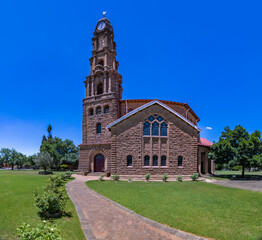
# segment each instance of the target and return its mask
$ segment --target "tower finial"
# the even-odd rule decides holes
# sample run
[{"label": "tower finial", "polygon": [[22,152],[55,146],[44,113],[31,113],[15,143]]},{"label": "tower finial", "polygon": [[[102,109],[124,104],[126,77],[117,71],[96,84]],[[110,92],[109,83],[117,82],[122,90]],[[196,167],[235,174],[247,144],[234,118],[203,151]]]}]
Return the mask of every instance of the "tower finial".
[{"label": "tower finial", "polygon": [[103,15],[104,19],[107,12],[105,11],[103,11]]}]

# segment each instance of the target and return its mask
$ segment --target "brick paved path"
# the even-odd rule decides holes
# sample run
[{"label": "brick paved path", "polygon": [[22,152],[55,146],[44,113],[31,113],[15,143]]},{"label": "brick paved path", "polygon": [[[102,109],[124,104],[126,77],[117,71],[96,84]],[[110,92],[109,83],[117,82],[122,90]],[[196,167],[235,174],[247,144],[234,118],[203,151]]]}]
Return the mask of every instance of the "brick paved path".
[{"label": "brick paved path", "polygon": [[77,175],[73,175],[76,179],[67,183],[66,187],[69,195],[75,206],[78,213],[81,224],[87,239],[103,239],[126,240],[149,240],[168,239],[173,240],[190,239],[205,239],[170,228],[158,223],[154,222],[134,213],[98,194],[91,190],[85,185],[85,181],[96,179],[99,177],[86,177]]}]

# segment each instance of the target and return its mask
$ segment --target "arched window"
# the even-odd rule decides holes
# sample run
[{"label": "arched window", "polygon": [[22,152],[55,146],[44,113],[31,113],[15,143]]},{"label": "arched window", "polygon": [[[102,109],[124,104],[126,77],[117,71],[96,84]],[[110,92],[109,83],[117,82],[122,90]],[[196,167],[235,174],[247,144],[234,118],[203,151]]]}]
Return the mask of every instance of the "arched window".
[{"label": "arched window", "polygon": [[178,166],[182,166],[183,161],[183,157],[181,156],[179,156],[178,159]]},{"label": "arched window", "polygon": [[161,131],[160,129],[161,134],[159,135],[163,136],[167,136],[167,123],[163,122],[162,124],[161,122]]},{"label": "arched window", "polygon": [[160,137],[165,136],[166,138],[168,131],[167,132],[168,124],[166,120],[161,116],[157,114],[153,114],[149,116],[144,120],[143,131],[143,135],[146,136],[160,136],[158,135],[162,136]]},{"label": "arched window", "polygon": [[164,156],[161,156],[161,166],[166,166],[166,156],[162,155]]},{"label": "arched window", "polygon": [[103,94],[103,84],[101,83],[100,82],[97,86],[97,95],[102,94]]},{"label": "arched window", "polygon": [[147,154],[144,158],[144,166],[149,166],[149,156]]},{"label": "arched window", "polygon": [[143,128],[143,135],[150,135],[150,123],[149,122],[145,122]]},{"label": "arched window", "polygon": [[154,136],[158,136],[159,134],[159,123],[157,122],[153,122],[152,127],[152,135]]},{"label": "arched window", "polygon": [[96,132],[97,134],[101,133],[101,123],[98,123],[96,127]]},{"label": "arched window", "polygon": [[90,108],[89,110],[89,114],[91,117],[94,113],[94,112],[93,108]]},{"label": "arched window", "polygon": [[129,155],[127,157],[127,166],[132,166],[132,157],[133,156]]},{"label": "arched window", "polygon": [[101,60],[97,63],[100,65],[104,66],[104,62],[105,61]]},{"label": "arched window", "polygon": [[104,113],[109,113],[109,106],[107,104],[104,108]]},{"label": "arched window", "polygon": [[153,156],[153,166],[158,166],[158,156],[154,155],[156,156]]},{"label": "arched window", "polygon": [[101,107],[99,105],[96,109],[96,113],[97,115],[101,114]]}]

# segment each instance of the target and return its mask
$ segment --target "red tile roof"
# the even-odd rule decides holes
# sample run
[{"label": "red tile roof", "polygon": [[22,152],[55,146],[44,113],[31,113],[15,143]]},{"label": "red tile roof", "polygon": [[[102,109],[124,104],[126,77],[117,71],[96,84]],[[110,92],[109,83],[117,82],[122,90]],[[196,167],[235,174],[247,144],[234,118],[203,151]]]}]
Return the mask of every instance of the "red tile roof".
[{"label": "red tile roof", "polygon": [[200,138],[200,141],[199,145],[201,145],[210,147],[214,144],[208,140],[204,138]]}]

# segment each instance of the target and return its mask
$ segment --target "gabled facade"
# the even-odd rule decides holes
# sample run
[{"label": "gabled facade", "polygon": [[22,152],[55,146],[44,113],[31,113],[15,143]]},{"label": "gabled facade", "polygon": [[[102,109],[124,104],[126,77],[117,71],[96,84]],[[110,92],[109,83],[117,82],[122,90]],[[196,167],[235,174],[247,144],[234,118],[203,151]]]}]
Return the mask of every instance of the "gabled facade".
[{"label": "gabled facade", "polygon": [[106,17],[98,21],[92,40],[93,47],[92,56],[90,59],[90,66],[91,70],[90,75],[86,77],[85,83],[86,95],[83,101],[82,142],[80,146],[80,151],[79,172],[85,173],[92,172],[105,172],[109,174],[134,175],[142,175],[148,172],[152,174],[188,175],[197,172],[204,173],[211,172],[213,167],[207,156],[208,151],[210,146],[206,146],[201,143],[199,135],[199,129],[197,125],[199,118],[187,104],[170,101],[158,100],[146,100],[142,99],[132,100],[122,100],[122,77],[118,72],[118,62],[116,59],[116,45],[112,25]]}]

